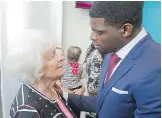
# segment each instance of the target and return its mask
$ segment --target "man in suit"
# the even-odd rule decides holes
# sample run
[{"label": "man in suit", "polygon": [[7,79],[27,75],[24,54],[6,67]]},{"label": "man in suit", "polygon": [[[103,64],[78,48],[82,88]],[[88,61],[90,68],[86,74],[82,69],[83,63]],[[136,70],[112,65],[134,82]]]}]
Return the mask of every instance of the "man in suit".
[{"label": "man in suit", "polygon": [[92,30],[91,39],[97,49],[107,54],[104,59],[100,76],[99,88],[97,96],[82,96],[71,94],[68,95],[68,102],[74,111],[79,117],[79,111],[87,111],[91,112],[96,111],[99,118],[160,118],[161,114],[161,54],[160,45],[152,40],[150,34],[146,32],[142,25],[142,18],[143,2],[139,1],[98,1],[94,2],[89,12],[90,18],[90,25]]}]

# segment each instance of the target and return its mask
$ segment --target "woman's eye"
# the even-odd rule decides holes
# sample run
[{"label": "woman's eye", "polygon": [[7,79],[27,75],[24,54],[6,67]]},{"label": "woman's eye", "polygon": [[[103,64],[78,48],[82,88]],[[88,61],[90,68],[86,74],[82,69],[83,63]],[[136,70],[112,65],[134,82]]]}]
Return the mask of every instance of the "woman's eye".
[{"label": "woman's eye", "polygon": [[56,54],[55,50],[54,52],[53,50],[52,57],[53,58],[54,58]]},{"label": "woman's eye", "polygon": [[55,58],[55,55],[52,55],[52,58]]}]

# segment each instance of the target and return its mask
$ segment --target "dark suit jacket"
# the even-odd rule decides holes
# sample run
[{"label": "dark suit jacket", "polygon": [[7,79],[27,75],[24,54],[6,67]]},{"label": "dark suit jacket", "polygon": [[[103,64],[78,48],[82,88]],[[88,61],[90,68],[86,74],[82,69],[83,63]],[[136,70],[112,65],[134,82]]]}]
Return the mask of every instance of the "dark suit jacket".
[{"label": "dark suit jacket", "polygon": [[72,106],[74,111],[79,115],[79,110],[88,111],[96,111],[98,115],[98,118],[161,118],[161,48],[160,44],[156,43],[151,39],[150,35],[147,35],[134,47],[124,59],[118,67],[108,82],[104,86],[104,80],[107,72],[109,68],[108,69],[110,55],[109,54],[105,57],[102,68],[100,78],[98,94],[97,96],[81,96],[73,95],[69,94],[68,101],[71,106]]}]

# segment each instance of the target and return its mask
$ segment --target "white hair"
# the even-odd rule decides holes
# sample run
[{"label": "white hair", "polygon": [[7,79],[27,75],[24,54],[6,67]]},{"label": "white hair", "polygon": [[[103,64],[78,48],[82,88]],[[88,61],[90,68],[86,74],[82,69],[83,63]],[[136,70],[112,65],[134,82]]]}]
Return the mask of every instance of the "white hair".
[{"label": "white hair", "polygon": [[5,65],[6,66],[8,71],[7,71],[10,76],[16,78],[21,82],[23,83],[32,84],[37,80],[41,79],[40,78],[43,74],[42,70],[43,68],[43,53],[51,49],[56,46],[55,45],[54,40],[53,40],[44,33],[46,32],[42,32],[36,29],[28,29],[24,31],[21,36],[20,36],[16,39],[14,44],[10,47],[9,46],[9,50],[6,56]]}]

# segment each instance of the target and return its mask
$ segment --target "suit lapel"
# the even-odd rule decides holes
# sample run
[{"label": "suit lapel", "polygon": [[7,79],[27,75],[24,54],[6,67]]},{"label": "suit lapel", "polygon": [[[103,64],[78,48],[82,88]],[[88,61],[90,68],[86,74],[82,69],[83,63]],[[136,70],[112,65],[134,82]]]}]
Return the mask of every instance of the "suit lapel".
[{"label": "suit lapel", "polygon": [[101,89],[100,94],[100,98],[99,96],[100,100],[98,101],[98,105],[101,106],[97,109],[99,110],[102,105],[104,101],[106,96],[114,84],[118,81],[132,68],[134,64],[134,62],[130,56],[128,56],[128,57],[124,59],[114,73],[105,85],[103,85],[103,89]]},{"label": "suit lapel", "polygon": [[99,87],[99,91],[101,91],[104,85],[104,82],[107,71],[108,71],[109,63],[110,55],[112,54],[109,54],[105,56],[104,61],[102,65],[102,67],[100,77]]},{"label": "suit lapel", "polygon": [[100,94],[102,89],[104,85],[104,81],[107,71],[108,71],[109,63],[110,55],[112,54],[108,54],[107,56],[106,54],[102,65],[100,76],[99,86],[98,93],[97,105],[97,109],[101,108],[100,107],[99,102],[101,98],[100,99]]},{"label": "suit lapel", "polygon": [[[99,111],[102,106],[103,103],[107,95],[111,89],[114,85],[116,83],[133,67],[135,63],[135,59],[140,57],[143,51],[147,48],[148,44],[145,42],[151,41],[146,39],[150,39],[150,36],[148,35],[138,43],[130,52],[120,64],[114,73],[105,85],[103,85],[107,70],[106,72],[107,69],[108,71],[108,66],[107,68],[108,62],[107,63],[107,65],[103,65],[103,67],[107,67],[106,68],[102,74],[101,72],[100,80],[101,78],[100,82],[100,86],[101,86],[99,90],[100,90],[98,96],[99,96],[97,108],[97,112]],[[108,60],[108,59],[107,57],[107,62]]]}]

